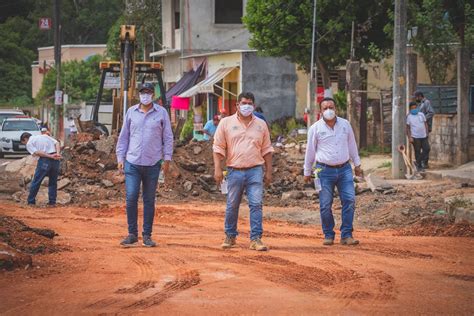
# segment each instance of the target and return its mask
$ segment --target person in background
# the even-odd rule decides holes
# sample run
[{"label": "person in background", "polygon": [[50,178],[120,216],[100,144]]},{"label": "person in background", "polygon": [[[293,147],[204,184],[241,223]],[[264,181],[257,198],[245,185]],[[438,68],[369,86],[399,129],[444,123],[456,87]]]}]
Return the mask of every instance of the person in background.
[{"label": "person in background", "polygon": [[258,105],[255,109],[254,113],[253,113],[256,117],[261,119],[264,120],[267,124],[267,122],[263,114],[263,109],[259,106]]},{"label": "person in background", "polygon": [[21,144],[25,145],[29,153],[34,156],[39,158],[33,178],[30,185],[30,190],[27,201],[28,205],[36,205],[36,196],[45,177],[49,177],[48,190],[48,205],[53,207],[56,203],[57,193],[57,181],[60,169],[60,160],[62,157],[60,153],[60,144],[58,141],[46,134],[32,136],[29,132],[24,132],[20,137]]},{"label": "person in background", "polygon": [[264,121],[256,118],[253,114],[255,98],[251,92],[243,92],[238,97],[237,113],[223,119],[220,123],[214,136],[213,155],[215,172],[213,177],[218,185],[223,181],[222,161],[226,158],[227,172],[227,201],[225,215],[225,239],[221,247],[225,249],[236,246],[237,228],[239,209],[243,194],[246,193],[250,210],[250,250],[265,251],[269,249],[261,240],[263,232],[262,217],[263,189],[264,183],[270,185],[272,178],[272,154],[274,150],[271,144],[269,131]]},{"label": "person in background", "polygon": [[[434,110],[431,103],[428,99],[424,97],[424,94],[420,91],[415,91],[414,96],[415,100],[418,106],[417,107],[419,111],[420,112],[424,114],[428,127],[428,133],[427,137],[428,147],[429,145],[429,140],[428,138],[429,134],[432,130],[433,120],[434,114]],[[428,149],[428,154],[424,156],[424,160],[421,161],[421,168],[425,169],[429,168],[429,151]]]},{"label": "person in background", "polygon": [[227,112],[225,108],[221,110],[219,116],[219,118],[220,120],[224,118],[225,117],[227,117]]},{"label": "person in background", "polygon": [[74,118],[70,117],[68,120],[70,132],[70,135],[74,136],[76,135],[78,131],[74,121]]},{"label": "person in background", "polygon": [[322,118],[316,122],[309,128],[307,145],[304,164],[304,175],[306,183],[311,183],[313,173],[320,179],[321,187],[319,194],[321,220],[324,237],[323,245],[330,246],[334,244],[335,234],[334,230],[335,224],[332,208],[335,187],[337,187],[342,206],[341,217],[342,222],[340,227],[341,235],[340,244],[345,245],[356,245],[360,242],[353,238],[353,221],[355,210],[355,192],[352,168],[349,160],[353,161],[355,176],[363,177],[360,160],[353,130],[349,122],[341,117],[336,116],[336,101],[329,97],[323,99],[320,103]]},{"label": "person in background", "polygon": [[121,246],[130,248],[138,243],[138,201],[141,187],[142,187],[143,209],[143,246],[155,248],[156,244],[151,237],[155,212],[155,202],[158,179],[161,169],[166,173],[173,155],[173,137],[170,120],[166,109],[153,102],[154,87],[153,83],[143,83],[139,90],[140,103],[128,108],[117,143],[116,153],[119,170],[125,173],[126,202],[126,209],[129,235],[121,241]]},{"label": "person in background", "polygon": [[430,147],[428,140],[428,133],[429,129],[426,117],[419,109],[417,102],[410,102],[409,104],[410,112],[407,116],[406,121],[406,134],[414,148],[416,164],[415,165],[418,171],[424,171],[424,166],[423,162],[427,160],[427,156],[429,155]]},{"label": "person in background", "polygon": [[219,115],[214,115],[212,120],[207,121],[202,131],[204,135],[203,138],[205,141],[209,141],[212,137],[213,138],[218,126],[220,120]]},{"label": "person in background", "polygon": [[41,130],[40,129],[42,135],[46,135],[51,136],[51,134],[49,130],[45,127],[42,127]]}]

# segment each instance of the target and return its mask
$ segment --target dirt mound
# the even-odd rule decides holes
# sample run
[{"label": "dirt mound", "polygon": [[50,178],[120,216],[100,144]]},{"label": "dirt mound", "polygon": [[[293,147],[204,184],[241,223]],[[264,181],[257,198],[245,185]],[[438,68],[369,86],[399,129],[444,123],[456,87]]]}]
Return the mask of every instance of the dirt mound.
[{"label": "dirt mound", "polygon": [[52,239],[57,235],[53,230],[47,229],[32,228],[23,223],[23,222],[8,216],[0,216],[0,268],[10,270],[18,267],[22,267],[32,264],[32,257],[29,255],[52,253],[62,250],[54,244]]},{"label": "dirt mound", "polygon": [[453,223],[446,218],[424,218],[415,224],[398,232],[397,235],[402,236],[428,236],[451,237],[474,237],[474,225],[467,222]]}]

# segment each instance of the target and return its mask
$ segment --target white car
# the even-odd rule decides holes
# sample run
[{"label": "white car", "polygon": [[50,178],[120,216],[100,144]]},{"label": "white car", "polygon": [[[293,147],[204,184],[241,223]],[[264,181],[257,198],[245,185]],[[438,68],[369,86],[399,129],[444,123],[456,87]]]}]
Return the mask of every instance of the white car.
[{"label": "white car", "polygon": [[3,121],[7,118],[11,118],[25,115],[23,111],[19,110],[11,109],[0,109],[0,126],[2,125]]},{"label": "white car", "polygon": [[0,134],[0,157],[2,157],[6,154],[23,154],[27,153],[26,146],[20,143],[20,138],[23,133],[26,132],[30,133],[32,135],[40,135],[41,133],[39,128],[34,119],[30,118],[20,117],[18,118],[6,118],[1,125]]}]

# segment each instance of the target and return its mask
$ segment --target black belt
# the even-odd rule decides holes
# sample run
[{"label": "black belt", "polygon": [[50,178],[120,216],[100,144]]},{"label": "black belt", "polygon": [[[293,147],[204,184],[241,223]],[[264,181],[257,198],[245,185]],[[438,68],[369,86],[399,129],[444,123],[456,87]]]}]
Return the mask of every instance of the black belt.
[{"label": "black belt", "polygon": [[335,165],[330,165],[318,162],[316,163],[318,164],[325,167],[332,168],[341,168],[346,166],[349,162],[350,161],[347,161],[341,164]]}]

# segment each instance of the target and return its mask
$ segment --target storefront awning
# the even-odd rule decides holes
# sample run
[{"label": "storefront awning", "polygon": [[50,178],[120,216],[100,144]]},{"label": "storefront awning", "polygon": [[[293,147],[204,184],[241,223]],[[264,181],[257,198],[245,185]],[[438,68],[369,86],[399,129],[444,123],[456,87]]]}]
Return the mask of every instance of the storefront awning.
[{"label": "storefront awning", "polygon": [[214,93],[214,85],[225,77],[237,67],[227,67],[225,68],[221,68],[210,76],[179,95],[179,97],[191,97],[197,94],[202,93]]},{"label": "storefront awning", "polygon": [[204,64],[201,64],[196,71],[192,70],[188,72],[185,72],[182,78],[172,87],[166,92],[166,99],[168,103],[171,103],[172,97],[180,94],[188,90],[196,84],[196,82],[201,74]]}]

